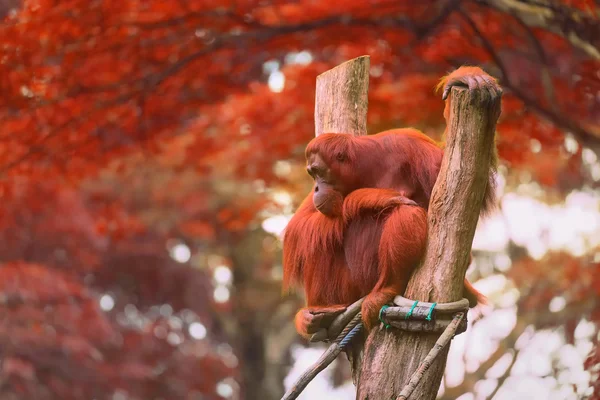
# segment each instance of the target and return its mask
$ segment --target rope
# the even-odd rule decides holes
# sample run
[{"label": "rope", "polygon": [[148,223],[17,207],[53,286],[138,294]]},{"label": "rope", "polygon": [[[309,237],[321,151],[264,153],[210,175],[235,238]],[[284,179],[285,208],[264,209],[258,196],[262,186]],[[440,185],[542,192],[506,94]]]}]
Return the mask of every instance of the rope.
[{"label": "rope", "polygon": [[347,336],[342,339],[339,345],[342,349],[345,348],[360,331],[362,327],[362,323],[359,323],[349,332]]},{"label": "rope", "polygon": [[285,393],[281,400],[295,400],[317,374],[327,367],[352,340],[352,339],[358,335],[363,326],[361,322],[361,314],[359,311],[346,326],[329,347],[313,365],[299,377],[295,384]]},{"label": "rope", "polygon": [[346,337],[348,335],[358,326],[362,327],[361,319],[362,317],[361,313],[359,311],[353,318],[340,333],[333,342],[341,345],[341,343]]},{"label": "rope", "polygon": [[[423,303],[423,307],[429,305],[429,310],[426,320],[431,321],[434,310],[438,307],[447,312],[456,309],[457,312],[450,323],[445,329],[425,358],[411,377],[407,385],[405,386],[396,400],[407,400],[414,390],[425,373],[429,368],[437,356],[441,351],[450,341],[454,336],[466,313],[463,308],[465,301],[468,310],[468,301],[464,299],[460,301],[451,303],[446,303],[439,305],[436,303]],[[296,382],[284,395],[280,400],[295,400],[317,374],[327,367],[352,340],[359,334],[363,327],[361,320],[361,314],[359,311],[348,323],[332,343],[317,361],[306,371],[300,376]],[[380,321],[384,323],[385,327],[389,329],[390,325],[384,320],[384,313],[390,306],[385,305],[380,309],[379,316]],[[410,318],[419,301],[414,301],[409,311],[405,317],[406,321]],[[403,297],[402,301],[407,301]]]}]

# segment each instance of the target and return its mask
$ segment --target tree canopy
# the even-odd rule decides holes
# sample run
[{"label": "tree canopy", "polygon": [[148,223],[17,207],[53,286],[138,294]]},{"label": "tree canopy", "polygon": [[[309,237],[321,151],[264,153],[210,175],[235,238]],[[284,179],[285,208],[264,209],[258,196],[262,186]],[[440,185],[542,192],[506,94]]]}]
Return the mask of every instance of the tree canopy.
[{"label": "tree canopy", "polygon": [[[269,347],[268,338],[291,333],[279,327],[290,323],[288,306],[298,298],[280,298],[279,241],[260,227],[265,219],[291,213],[311,184],[303,175],[303,147],[313,136],[315,76],[350,58],[366,54],[371,57],[368,124],[370,133],[398,126],[415,126],[438,140],[443,129],[441,94],[432,90],[442,75],[463,64],[480,65],[499,80],[505,91],[496,140],[506,192],[525,193],[547,204],[561,204],[573,190],[597,193],[600,180],[600,8],[592,0],[368,1],[283,0],[243,1],[24,0],[0,2],[0,56],[0,159],[1,293],[4,306],[0,335],[5,381],[0,391],[14,398],[104,398],[110,394],[141,398],[276,398],[284,375],[276,363],[289,364],[289,353]],[[551,252],[536,258],[511,242],[509,270],[492,263],[487,273],[502,272],[519,292],[516,304],[519,321],[512,336],[531,325],[538,329],[560,327],[569,342],[580,319],[600,322],[600,243],[586,243],[579,252]],[[594,378],[600,364],[600,352],[592,351],[585,365]],[[548,312],[548,303],[559,295],[566,303],[561,312]]]}]

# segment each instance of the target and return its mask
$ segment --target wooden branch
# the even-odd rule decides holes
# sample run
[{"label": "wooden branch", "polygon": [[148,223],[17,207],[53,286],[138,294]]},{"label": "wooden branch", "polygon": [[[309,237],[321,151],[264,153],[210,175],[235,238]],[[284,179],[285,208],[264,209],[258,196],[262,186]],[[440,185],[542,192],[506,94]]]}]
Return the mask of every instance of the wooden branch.
[{"label": "wooden branch", "polygon": [[405,306],[393,307],[393,309],[388,308],[382,313],[382,317],[386,319],[390,319],[403,320],[407,319],[419,321],[425,321],[429,316],[432,320],[436,314],[436,310],[432,310],[428,307],[418,305],[415,307],[409,306]]},{"label": "wooden branch", "polygon": [[312,335],[310,339],[311,342],[316,342],[323,341],[328,339],[332,340],[337,337],[352,319],[361,311],[361,307],[364,300],[364,298],[361,298],[354,303],[347,307],[347,309],[341,314],[335,318],[327,330],[323,329]]},{"label": "wooden branch", "polygon": [[315,136],[325,133],[343,133],[355,135],[367,135],[367,121],[369,72],[370,56],[362,56],[346,62],[318,76],[316,84],[315,119]]},{"label": "wooden branch", "polygon": [[[368,93],[369,71],[370,60],[369,56],[362,56],[344,63],[318,76],[316,84],[315,119],[315,136],[325,132],[358,135],[367,135],[366,123],[368,102],[367,97]],[[347,329],[360,321],[360,310],[363,298],[348,307],[346,311],[335,319],[327,331],[322,329],[311,337],[311,341],[318,341],[337,336],[336,340],[310,369],[304,373],[296,383],[281,399],[294,400],[315,376],[337,357],[343,346],[338,342],[347,335],[354,337],[360,328],[348,333]],[[347,351],[354,352],[354,343],[350,343],[352,347]]]},{"label": "wooden branch", "polygon": [[396,400],[407,400],[419,383],[425,373],[430,367],[435,359],[441,351],[446,348],[446,347],[453,337],[464,317],[464,313],[456,314],[451,322],[443,333],[436,342],[434,346],[419,366],[419,367],[413,374],[409,382],[402,391]]},{"label": "wooden branch", "polygon": [[[444,303],[436,304],[435,308],[436,312],[441,313],[454,313],[462,311],[468,311],[469,307],[469,303],[467,299],[462,299],[456,302]],[[402,296],[396,296],[393,303],[400,307],[409,307],[413,305],[414,300],[410,300]],[[433,303],[427,302],[419,302],[418,305],[423,307],[430,308]],[[390,307],[387,311],[391,311],[394,307]]]},{"label": "wooden branch", "polygon": [[509,366],[502,376],[497,380],[497,384],[494,390],[490,395],[486,397],[486,400],[493,400],[498,392],[502,387],[510,375],[513,369],[518,357],[520,350],[516,349],[514,352],[511,362]]},{"label": "wooden branch", "polygon": [[514,15],[518,17],[528,26],[534,28],[542,28],[558,35],[566,39],[574,46],[578,48],[591,58],[596,60],[600,60],[600,51],[598,47],[598,41],[597,30],[595,27],[597,23],[594,16],[556,2],[527,2],[516,0],[484,0],[481,2],[491,6],[504,13]]},{"label": "wooden branch", "polygon": [[[395,302],[403,305],[388,307],[381,314],[382,322],[389,324],[390,326],[404,331],[428,333],[441,333],[452,323],[453,319],[457,313],[463,314],[467,312],[469,308],[469,304],[467,299],[461,299],[460,301],[449,303],[436,304],[434,311],[431,315],[431,320],[426,320],[430,315],[430,310],[433,303],[423,302],[419,302],[416,307],[412,307],[413,301],[407,299],[401,296],[397,296]],[[456,334],[464,333],[467,327],[467,319],[466,315],[462,320],[460,325]]]},{"label": "wooden branch", "polygon": [[[412,275],[405,294],[406,298],[422,301],[451,302],[462,298],[463,282],[468,263],[473,238],[488,179],[494,144],[495,125],[500,113],[500,98],[489,100],[476,91],[453,87],[451,93],[446,148],[439,175],[433,192],[428,215],[429,239],[423,264]],[[358,390],[357,399],[384,399],[395,398],[409,381],[410,377],[435,344],[437,336],[406,332],[392,332],[379,327],[371,331],[364,344],[364,354],[358,379]],[[437,360],[416,386],[417,398],[423,400],[435,400],[439,388],[445,365],[448,348],[443,348]]]},{"label": "wooden branch", "polygon": [[[416,320],[389,320],[388,323],[392,327],[403,331],[421,333],[442,333],[450,324],[453,319],[437,319],[432,321]],[[467,327],[466,318],[459,328],[457,334],[465,332]]]},{"label": "wooden branch", "polygon": [[339,315],[331,324],[328,329],[328,333],[331,338],[337,337],[344,328],[354,317],[356,315],[361,311],[361,307],[364,300],[364,298],[361,298],[354,303],[347,307],[346,311]]},{"label": "wooden branch", "polygon": [[[360,136],[367,134],[367,124],[368,92],[370,56],[362,56],[346,62],[318,76],[316,84],[315,119],[315,136],[325,133],[342,133]],[[352,366],[354,383],[356,384],[362,356],[362,340],[357,340],[348,346],[346,350]],[[319,339],[324,335],[318,332],[314,339]]]},{"label": "wooden branch", "polygon": [[296,382],[285,394],[281,400],[295,400],[312,380],[320,372],[333,362],[346,345],[350,343],[360,332],[363,328],[361,320],[362,318],[360,313],[357,313],[342,331],[335,340],[316,362],[306,371],[304,372]]},{"label": "wooden branch", "polygon": [[454,400],[466,393],[474,392],[476,383],[483,379],[490,368],[501,358],[508,352],[514,349],[517,341],[529,326],[536,326],[561,325],[566,320],[573,317],[575,315],[580,316],[585,315],[590,312],[596,306],[596,302],[585,300],[569,305],[559,312],[544,311],[536,310],[523,314],[517,312],[517,323],[509,334],[500,341],[495,351],[484,361],[478,366],[477,370],[466,374],[462,383],[457,386],[449,387],[445,387],[444,393],[439,400]]},{"label": "wooden branch", "polygon": [[293,400],[297,398],[315,376],[335,360],[343,348],[337,343],[333,343],[309,369],[305,371],[297,381],[295,385],[290,388],[280,400]]}]

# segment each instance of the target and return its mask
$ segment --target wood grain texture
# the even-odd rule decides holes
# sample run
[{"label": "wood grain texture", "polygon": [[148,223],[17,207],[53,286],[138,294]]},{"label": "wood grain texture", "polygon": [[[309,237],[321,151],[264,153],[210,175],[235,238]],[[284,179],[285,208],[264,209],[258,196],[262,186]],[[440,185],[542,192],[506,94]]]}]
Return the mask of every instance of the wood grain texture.
[{"label": "wood grain texture", "polygon": [[[453,319],[445,317],[438,316],[438,318],[432,321],[418,320],[388,320],[388,323],[393,327],[404,331],[422,333],[439,333],[443,332]],[[465,316],[463,327],[462,325],[458,331],[458,333],[466,332],[466,317]],[[394,329],[391,333],[396,333]]]},{"label": "wood grain texture", "polygon": [[330,346],[312,366],[301,375],[296,382],[284,395],[280,400],[295,400],[312,380],[319,373],[335,360],[335,359],[342,350],[341,346],[335,343]]},{"label": "wood grain texture", "polygon": [[[467,299],[460,299],[459,301],[446,303],[442,303],[436,304],[435,309],[437,313],[449,313],[453,314],[457,312],[466,311],[469,309],[469,303]],[[394,304],[399,307],[411,307],[414,301],[403,297],[404,296],[396,296],[394,299]],[[422,307],[429,308],[433,305],[433,303],[427,302],[419,302],[418,305]],[[393,310],[395,307],[391,306],[388,310],[389,311]]]},{"label": "wood grain texture", "polygon": [[[367,118],[370,56],[362,56],[350,60],[327,71],[318,76],[316,82],[315,117],[315,136],[325,133],[339,133],[360,136],[367,134]],[[352,367],[354,383],[358,384],[356,380],[360,367],[364,338],[361,334],[345,349]]]},{"label": "wood grain texture", "polygon": [[345,133],[359,136],[367,134],[367,116],[370,56],[361,56],[339,65],[332,69],[325,72],[317,77],[316,86],[315,117],[315,136],[325,133]]},{"label": "wood grain texture", "polygon": [[422,361],[417,369],[411,377],[408,383],[404,388],[396,400],[408,400],[408,399],[414,391],[425,374],[433,364],[436,358],[441,352],[444,349],[448,348],[448,345],[454,336],[462,322],[465,315],[464,313],[457,313],[447,327],[438,339],[423,361]]},{"label": "wood grain texture", "polygon": [[[412,275],[404,297],[411,299],[439,303],[457,301],[462,297],[463,281],[467,267],[473,238],[488,178],[494,146],[495,125],[500,113],[500,97],[493,98],[482,93],[454,87],[451,92],[451,107],[448,120],[447,144],[440,172],[433,192],[428,215],[429,231],[429,240],[423,264]],[[438,334],[409,333],[380,327],[371,331],[365,342],[358,377],[357,400],[393,399],[400,393],[438,338]],[[448,346],[441,350],[436,360],[417,386],[410,399],[434,400],[438,391],[445,366]]]}]

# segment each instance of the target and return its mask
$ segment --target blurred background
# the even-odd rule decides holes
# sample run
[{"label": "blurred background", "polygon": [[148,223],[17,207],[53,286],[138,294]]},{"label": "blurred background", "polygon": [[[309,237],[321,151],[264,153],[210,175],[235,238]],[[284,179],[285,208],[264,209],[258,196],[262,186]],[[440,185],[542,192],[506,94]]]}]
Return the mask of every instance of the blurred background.
[{"label": "blurred background", "polygon": [[[281,231],[312,184],[304,169],[304,146],[314,135],[314,91],[316,75],[351,58],[370,54],[369,132],[414,125],[438,140],[444,128],[442,97],[432,89],[442,75],[463,64],[480,65],[504,86],[503,109],[497,132],[500,204],[496,212],[478,225],[468,277],[490,300],[490,306],[469,313],[470,329],[453,340],[440,399],[600,399],[598,332],[600,311],[600,4],[590,0],[427,0],[415,1],[383,0],[1,0],[0,13],[0,399],[109,399],[114,400],[205,399],[276,400],[301,372],[322,353],[323,347],[302,342],[293,330],[292,317],[303,301],[300,293],[281,295]],[[308,387],[302,399],[354,399],[346,357],[341,357]]]}]

